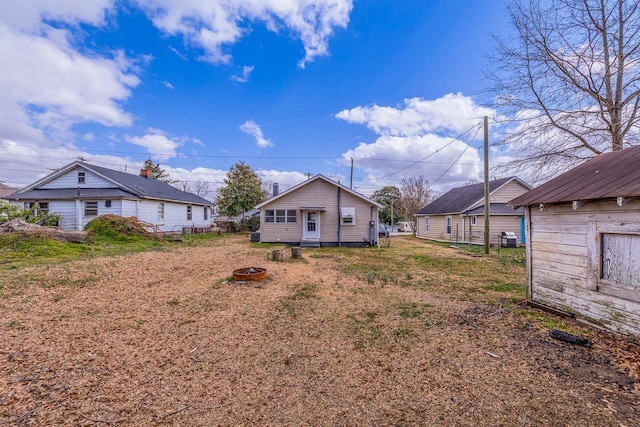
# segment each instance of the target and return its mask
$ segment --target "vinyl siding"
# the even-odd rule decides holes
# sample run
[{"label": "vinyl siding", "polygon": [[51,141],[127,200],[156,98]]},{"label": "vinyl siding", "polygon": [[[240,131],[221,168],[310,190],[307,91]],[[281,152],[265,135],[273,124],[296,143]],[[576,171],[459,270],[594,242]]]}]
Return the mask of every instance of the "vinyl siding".
[{"label": "vinyl siding", "polygon": [[[574,211],[571,204],[547,205],[542,213],[537,205],[530,207],[530,238],[528,242],[528,281],[529,293],[534,300],[560,308],[576,312],[600,322],[614,330],[640,334],[640,279],[636,278],[632,286],[603,283],[600,278],[601,258],[599,254],[603,232],[625,235],[640,233],[640,201],[632,201],[619,208],[614,201],[588,203]],[[619,255],[631,257],[631,265],[638,266],[640,255],[626,249]]]},{"label": "vinyl siding", "polygon": [[[523,217],[518,216],[504,215],[491,216],[490,229],[490,244],[493,246],[497,246],[501,244],[501,232],[512,232],[516,234],[518,246],[522,244],[521,219]],[[470,226],[470,216],[466,221],[466,230],[465,235],[469,236],[469,229],[471,232],[471,242],[473,243],[484,244],[484,215],[477,215],[477,225],[473,226]]]},{"label": "vinyl siding", "polygon": [[[499,189],[495,191],[490,194],[490,203],[506,203],[511,200],[527,192],[529,190],[520,184],[521,183],[515,181],[511,181]],[[471,206],[470,210],[484,205],[484,198],[483,198]]]},{"label": "vinyl siding", "polygon": [[70,171],[59,177],[38,187],[38,188],[43,189],[79,188],[113,188],[117,186],[114,183],[103,178],[85,169],[85,183],[83,184],[78,184],[78,170],[84,170],[84,169],[79,168]]},{"label": "vinyl siding", "polygon": [[[338,187],[320,178],[301,187],[294,191],[279,198],[272,203],[268,203],[261,208],[261,233],[260,237],[262,242],[278,242],[297,243],[303,239],[303,232],[304,222],[301,208],[308,207],[321,207],[325,210],[319,211],[320,225],[320,242],[333,243],[338,243],[338,230],[340,218],[338,204]],[[342,189],[340,193],[340,207],[355,207],[355,225],[341,225],[340,230],[340,241],[344,243],[361,243],[369,241],[369,222],[372,218],[377,224],[377,208],[364,200]],[[265,223],[265,210],[276,210],[281,209],[297,211],[297,223]],[[377,240],[377,231],[375,235]]]}]

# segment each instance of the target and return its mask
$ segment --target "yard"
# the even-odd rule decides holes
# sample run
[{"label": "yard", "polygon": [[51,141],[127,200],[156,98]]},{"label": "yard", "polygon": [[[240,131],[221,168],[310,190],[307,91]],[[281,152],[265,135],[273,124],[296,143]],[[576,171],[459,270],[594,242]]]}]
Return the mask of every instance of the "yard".
[{"label": "yard", "polygon": [[[41,426],[46,425],[126,426],[159,425],[201,426],[206,425],[329,425],[530,426],[639,426],[640,345],[638,341],[597,331],[524,306],[524,256],[520,250],[502,250],[489,256],[406,237],[394,237],[389,248],[348,249],[344,248],[303,249],[303,259],[269,260],[273,246],[250,243],[247,236],[224,236],[189,244],[173,242],[148,251],[115,256],[88,253],[75,260],[29,263],[9,261],[0,264],[0,424]],[[231,276],[233,269],[252,266],[268,268],[270,279],[260,283],[236,283]],[[563,329],[593,340],[591,349],[550,339],[549,328]]]}]

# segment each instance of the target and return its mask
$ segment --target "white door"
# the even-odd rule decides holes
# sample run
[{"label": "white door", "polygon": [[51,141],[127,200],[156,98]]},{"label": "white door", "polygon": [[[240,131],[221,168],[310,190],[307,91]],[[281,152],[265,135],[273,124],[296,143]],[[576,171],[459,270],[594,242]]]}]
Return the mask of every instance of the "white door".
[{"label": "white door", "polygon": [[305,211],[304,216],[303,227],[303,240],[318,240],[320,235],[320,219],[317,211]]}]

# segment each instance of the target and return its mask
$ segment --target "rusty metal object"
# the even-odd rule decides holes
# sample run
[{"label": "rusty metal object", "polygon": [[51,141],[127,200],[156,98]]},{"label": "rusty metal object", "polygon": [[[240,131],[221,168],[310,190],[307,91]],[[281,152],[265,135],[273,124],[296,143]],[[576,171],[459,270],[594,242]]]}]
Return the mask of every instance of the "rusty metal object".
[{"label": "rusty metal object", "polygon": [[263,268],[253,267],[243,268],[234,270],[233,273],[234,280],[239,281],[259,281],[263,280],[267,278],[267,270]]}]

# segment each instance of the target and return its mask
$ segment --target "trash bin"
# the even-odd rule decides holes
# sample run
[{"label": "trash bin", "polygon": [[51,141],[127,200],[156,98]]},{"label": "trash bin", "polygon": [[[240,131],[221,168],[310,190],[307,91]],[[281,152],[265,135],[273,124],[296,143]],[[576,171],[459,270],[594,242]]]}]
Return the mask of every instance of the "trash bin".
[{"label": "trash bin", "polygon": [[517,240],[516,236],[514,232],[501,232],[501,247],[514,248],[516,248],[517,244]]}]

